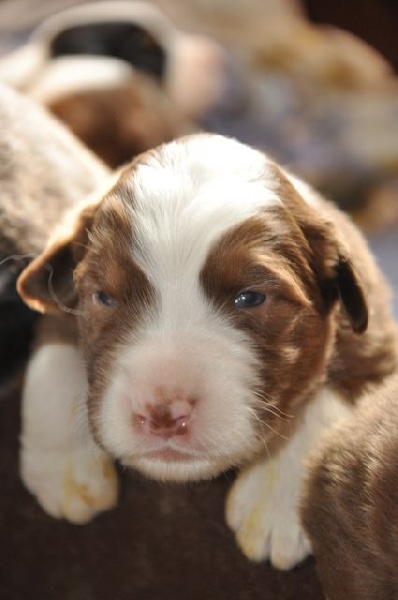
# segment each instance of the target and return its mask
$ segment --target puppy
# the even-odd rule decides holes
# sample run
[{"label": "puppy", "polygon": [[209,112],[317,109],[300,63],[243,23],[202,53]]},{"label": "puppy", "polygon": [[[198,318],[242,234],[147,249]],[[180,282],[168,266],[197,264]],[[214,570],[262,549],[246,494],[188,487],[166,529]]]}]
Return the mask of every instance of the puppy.
[{"label": "puppy", "polygon": [[396,511],[398,500],[398,460],[397,456],[398,430],[398,377],[394,376],[376,392],[363,401],[348,420],[328,431],[325,442],[312,458],[308,492],[303,505],[303,519],[314,549],[321,578],[329,600],[384,600],[398,598],[398,578],[396,566],[398,559],[398,522]]},{"label": "puppy", "polygon": [[[59,87],[65,70],[67,82],[73,83],[73,67],[84,92],[95,78],[99,84],[109,74],[111,83],[115,85],[118,80],[121,85],[126,84],[129,77],[134,84],[134,73],[138,71],[149,76],[161,86],[164,92],[184,116],[190,119],[197,119],[216,103],[223,92],[228,76],[228,68],[226,52],[219,44],[204,35],[194,34],[181,30],[153,4],[140,1],[113,0],[106,2],[94,2],[68,8],[49,17],[34,30],[27,44],[6,56],[0,62],[0,79],[8,84],[35,96],[42,95],[44,91]],[[84,61],[79,69],[76,60],[73,66],[68,66],[69,60],[79,58],[97,58],[97,65],[88,66]],[[108,67],[113,60],[114,67]],[[105,59],[105,67],[100,63]]]},{"label": "puppy", "polygon": [[180,31],[155,7],[148,3],[119,1],[94,3],[67,9],[47,19],[35,30],[27,43],[0,61],[0,79],[22,90],[43,105],[67,125],[78,138],[112,168],[130,162],[134,156],[162,143],[197,130],[189,117],[199,117],[220,96],[225,84],[226,57],[221,47],[202,36],[196,36]]},{"label": "puppy", "polygon": [[51,230],[57,221],[71,205],[91,192],[109,174],[104,165],[93,156],[58,122],[32,101],[4,86],[0,85],[0,276],[0,381],[8,379],[15,366],[25,354],[34,315],[22,303],[15,290],[16,277],[29,260],[44,249]]},{"label": "puppy", "polygon": [[[43,253],[20,275],[18,290],[30,307],[53,316],[42,332],[29,365],[25,388],[21,463],[24,482],[48,512],[81,523],[115,502],[116,482],[109,456],[156,479],[183,481],[213,477],[233,466],[241,469],[227,502],[227,520],[245,554],[255,560],[269,558],[276,567],[287,570],[310,553],[310,544],[300,524],[298,507],[304,459],[325,428],[348,412],[350,405],[397,368],[397,331],[390,314],[387,288],[365,242],[349,220],[302,182],[283,170],[260,152],[223,136],[201,134],[174,141],[141,156],[123,170],[105,195],[76,210]],[[58,325],[65,311],[78,324],[80,343],[73,339],[74,322]]]}]

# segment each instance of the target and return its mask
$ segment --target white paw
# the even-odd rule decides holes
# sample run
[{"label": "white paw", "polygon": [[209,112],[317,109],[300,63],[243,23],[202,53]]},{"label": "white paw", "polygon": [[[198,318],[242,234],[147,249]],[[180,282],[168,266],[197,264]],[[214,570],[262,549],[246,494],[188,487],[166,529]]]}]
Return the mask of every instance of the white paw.
[{"label": "white paw", "polygon": [[237,542],[246,556],[255,561],[269,559],[274,567],[284,570],[291,569],[311,553],[310,543],[301,525],[299,514],[299,506],[306,461],[309,453],[319,441],[324,431],[333,423],[347,416],[349,409],[338,397],[328,390],[324,388],[305,409],[296,424],[295,431],[275,455],[250,466],[239,475],[228,496],[226,510],[226,518],[227,522],[236,535]]},{"label": "white paw", "polygon": [[94,517],[97,513],[111,508],[116,505],[118,490],[117,476],[113,464],[106,455],[78,448],[71,451],[34,451],[22,450],[21,457],[21,474],[23,481],[28,489],[36,498],[41,506],[47,513],[56,518],[64,518],[75,524],[84,524]]},{"label": "white paw", "polygon": [[284,471],[279,461],[272,459],[252,466],[239,475],[228,496],[226,510],[226,519],[228,524],[235,533],[238,544],[245,555],[254,562],[269,559],[274,567],[283,570],[291,569],[311,553],[310,543],[299,521],[298,503],[299,487],[296,474]]}]

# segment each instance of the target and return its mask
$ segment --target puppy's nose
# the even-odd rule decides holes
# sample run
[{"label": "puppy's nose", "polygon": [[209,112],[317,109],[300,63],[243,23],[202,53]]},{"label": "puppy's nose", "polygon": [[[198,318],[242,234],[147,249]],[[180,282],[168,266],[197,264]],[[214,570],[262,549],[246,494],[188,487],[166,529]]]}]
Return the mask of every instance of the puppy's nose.
[{"label": "puppy's nose", "polygon": [[138,414],[134,415],[134,421],[150,434],[165,438],[169,438],[186,434],[189,430],[191,415],[195,401],[190,399],[184,401],[180,400],[174,402],[170,401],[167,405],[162,403],[153,405],[147,405],[144,414]]},{"label": "puppy's nose", "polygon": [[152,408],[150,412],[150,418],[149,425],[150,429],[153,434],[168,437],[185,434],[188,429],[188,424],[190,419],[190,415],[188,410],[179,411],[173,415],[170,407],[160,405]]}]

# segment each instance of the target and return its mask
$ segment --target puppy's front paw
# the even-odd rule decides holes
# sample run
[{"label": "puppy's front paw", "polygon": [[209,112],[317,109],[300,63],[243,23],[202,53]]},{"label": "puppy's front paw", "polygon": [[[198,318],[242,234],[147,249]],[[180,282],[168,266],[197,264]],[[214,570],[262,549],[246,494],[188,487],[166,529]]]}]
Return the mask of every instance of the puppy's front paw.
[{"label": "puppy's front paw", "polygon": [[227,523],[235,533],[237,541],[244,554],[250,559],[254,561],[269,559],[274,567],[283,570],[291,569],[311,553],[310,543],[299,521],[297,476],[293,473],[283,472],[278,461],[268,460],[250,467],[239,475],[229,494],[227,501],[226,514]]},{"label": "puppy's front paw", "polygon": [[23,449],[21,456],[21,474],[23,481],[30,492],[35,496],[42,507],[47,513],[56,518],[64,518],[75,524],[84,524],[94,517],[97,513],[111,508],[116,504],[118,491],[117,475],[110,459],[102,453],[91,452],[86,449],[77,449],[66,451],[30,451]]}]

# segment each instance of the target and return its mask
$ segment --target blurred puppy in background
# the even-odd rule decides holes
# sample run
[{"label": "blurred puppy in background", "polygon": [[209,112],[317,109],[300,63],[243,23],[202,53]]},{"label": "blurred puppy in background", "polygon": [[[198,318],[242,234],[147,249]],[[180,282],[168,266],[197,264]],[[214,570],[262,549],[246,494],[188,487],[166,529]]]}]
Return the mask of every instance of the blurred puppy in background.
[{"label": "blurred puppy in background", "polygon": [[58,122],[32,101],[0,84],[0,128],[1,132],[0,153],[0,356],[0,383],[8,378],[16,365],[25,359],[34,315],[21,302],[15,290],[15,282],[20,271],[31,259],[42,251],[53,227],[71,206],[93,191],[108,175],[108,169]]},{"label": "blurred puppy in background", "polygon": [[132,157],[161,143],[195,130],[193,122],[211,106],[222,93],[226,77],[226,52],[215,42],[202,35],[195,35],[181,31],[156,7],[146,2],[121,1],[89,3],[62,11],[50,17],[37,27],[27,43],[0,61],[0,79],[21,90],[46,106],[70,127],[73,132],[112,168],[130,161]]}]

